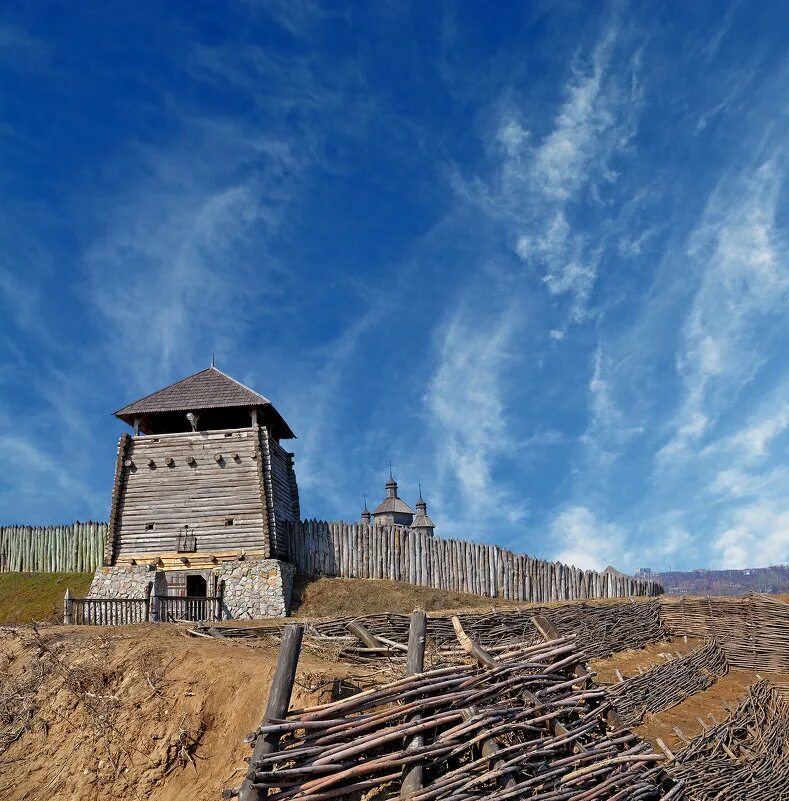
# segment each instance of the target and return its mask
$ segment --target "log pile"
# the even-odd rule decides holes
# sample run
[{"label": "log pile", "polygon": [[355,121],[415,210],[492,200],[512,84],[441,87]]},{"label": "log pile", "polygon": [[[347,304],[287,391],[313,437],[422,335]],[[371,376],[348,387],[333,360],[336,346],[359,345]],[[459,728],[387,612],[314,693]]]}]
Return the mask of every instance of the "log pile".
[{"label": "log pile", "polygon": [[725,721],[710,728],[692,740],[676,757],[666,770],[677,780],[684,784],[686,796],[690,801],[710,801],[724,798],[728,801],[777,801],[789,799],[789,703],[766,681],[762,680],[750,688],[747,697]]},{"label": "log pile", "polygon": [[710,639],[714,637],[718,639],[731,666],[748,670],[789,673],[789,604],[768,596],[752,595],[744,598],[684,598],[661,601],[660,616],[663,626],[674,635],[687,635]]},{"label": "log pile", "polygon": [[712,686],[719,677],[725,675],[728,668],[725,655],[715,640],[711,641],[686,656],[658,665],[641,675],[635,676],[608,688],[607,692],[624,725],[635,726],[641,723],[647,712],[655,713],[675,706],[691,696]]},{"label": "log pile", "polygon": [[[455,664],[410,675],[341,700],[289,712],[281,718],[268,719],[246,739],[257,744],[241,794],[242,799],[276,794],[276,799],[309,799],[315,801],[365,792],[380,798],[400,797],[418,801],[533,798],[543,801],[591,801],[595,799],[641,799],[678,798],[658,763],[663,757],[629,730],[619,727],[604,690],[595,686],[572,637],[562,636],[532,644],[515,646],[493,657],[470,638],[458,620],[453,626],[464,648],[482,664]],[[421,767],[418,782],[413,779],[415,765]],[[410,777],[407,786],[400,786],[404,773]]]}]

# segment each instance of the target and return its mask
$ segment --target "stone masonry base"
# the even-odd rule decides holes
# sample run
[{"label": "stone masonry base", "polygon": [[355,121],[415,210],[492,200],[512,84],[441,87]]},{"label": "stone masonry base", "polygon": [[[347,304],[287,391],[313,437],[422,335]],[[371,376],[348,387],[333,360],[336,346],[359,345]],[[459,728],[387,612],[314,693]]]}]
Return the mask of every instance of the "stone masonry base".
[{"label": "stone masonry base", "polygon": [[[221,595],[221,619],[254,619],[287,615],[291,600],[294,571],[294,566],[274,559],[258,560],[244,560],[223,561],[208,571],[200,572],[209,580],[210,594],[215,586]],[[91,583],[89,598],[146,598],[149,584],[155,587],[152,594],[163,593],[166,582],[164,572],[148,565],[120,565],[98,568]]]}]

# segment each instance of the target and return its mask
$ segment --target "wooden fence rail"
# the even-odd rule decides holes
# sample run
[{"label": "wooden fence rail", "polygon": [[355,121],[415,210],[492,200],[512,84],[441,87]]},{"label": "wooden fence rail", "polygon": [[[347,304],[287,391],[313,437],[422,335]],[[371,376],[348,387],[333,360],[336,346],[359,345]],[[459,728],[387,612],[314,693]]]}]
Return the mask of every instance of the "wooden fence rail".
[{"label": "wooden fence rail", "polygon": [[221,597],[190,597],[152,596],[142,599],[116,598],[72,598],[67,591],[64,601],[64,623],[79,625],[124,625],[147,622],[185,620],[200,622],[214,621],[221,619]]},{"label": "wooden fence rail", "polygon": [[107,532],[107,523],[87,521],[55,526],[37,527],[22,525],[0,526],[0,572],[91,572],[101,565]]},{"label": "wooden fence rail", "polygon": [[198,622],[221,620],[221,597],[155,596],[154,603],[154,615],[156,620],[163,622],[177,620],[186,620]]},{"label": "wooden fence rail", "polygon": [[492,545],[435,537],[401,528],[311,520],[285,526],[291,561],[301,574],[394,580],[431,588],[468,593],[514,601],[547,602],[551,601],[658,595],[664,591],[659,583],[606,572],[586,571],[570,566],[537,559]]},{"label": "wooden fence rail", "polygon": [[[145,599],[92,598],[70,599],[71,618],[70,622],[79,625],[125,625],[149,621],[149,601]],[[69,600],[67,600],[65,617],[68,617],[68,608]]]}]

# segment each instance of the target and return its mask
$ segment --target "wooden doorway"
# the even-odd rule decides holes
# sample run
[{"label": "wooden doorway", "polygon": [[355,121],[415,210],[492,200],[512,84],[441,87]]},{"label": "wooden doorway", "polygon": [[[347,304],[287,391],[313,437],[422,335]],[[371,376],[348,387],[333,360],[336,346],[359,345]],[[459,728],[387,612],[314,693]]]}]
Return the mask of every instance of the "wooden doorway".
[{"label": "wooden doorway", "polygon": [[207,582],[204,576],[200,575],[186,575],[186,596],[194,598],[204,598],[208,595],[207,588]]}]

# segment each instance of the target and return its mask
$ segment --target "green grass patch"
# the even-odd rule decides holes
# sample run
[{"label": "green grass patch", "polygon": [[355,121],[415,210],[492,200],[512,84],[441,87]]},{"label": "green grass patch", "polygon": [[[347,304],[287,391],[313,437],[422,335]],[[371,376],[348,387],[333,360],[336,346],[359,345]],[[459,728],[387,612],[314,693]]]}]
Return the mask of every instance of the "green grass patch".
[{"label": "green grass patch", "polygon": [[54,622],[62,622],[63,606],[63,598],[66,588],[70,588],[73,597],[87,597],[93,573],[0,573],[0,625],[43,621]]}]

